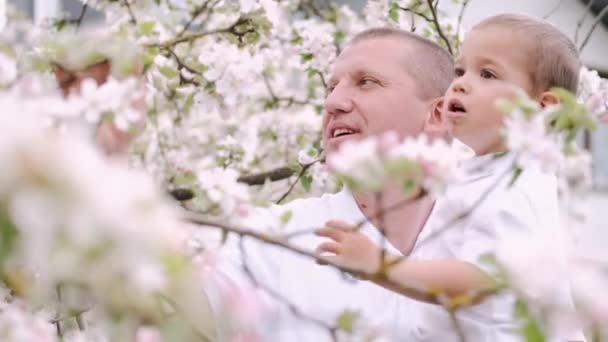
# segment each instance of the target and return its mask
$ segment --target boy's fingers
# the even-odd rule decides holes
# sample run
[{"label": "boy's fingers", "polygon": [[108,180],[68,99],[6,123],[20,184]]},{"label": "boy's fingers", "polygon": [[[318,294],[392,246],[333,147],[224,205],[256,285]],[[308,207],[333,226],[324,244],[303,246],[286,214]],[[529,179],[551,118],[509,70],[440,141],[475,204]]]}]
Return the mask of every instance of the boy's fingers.
[{"label": "boy's fingers", "polygon": [[330,227],[322,227],[324,228],[317,229],[314,234],[321,236],[326,237],[338,242],[342,241],[343,236],[344,232],[338,229]]},{"label": "boy's fingers", "polygon": [[355,230],[356,226],[347,222],[339,220],[329,220],[331,221],[327,221],[325,225],[328,227],[330,227],[346,231],[351,231]]},{"label": "boy's fingers", "polygon": [[317,247],[316,251],[317,255],[322,253],[327,252],[335,254],[339,254],[340,250],[340,245],[333,242],[323,242]]},{"label": "boy's fingers", "polygon": [[322,265],[326,265],[333,264],[335,259],[335,256],[323,255],[318,255],[317,261],[317,264]]}]

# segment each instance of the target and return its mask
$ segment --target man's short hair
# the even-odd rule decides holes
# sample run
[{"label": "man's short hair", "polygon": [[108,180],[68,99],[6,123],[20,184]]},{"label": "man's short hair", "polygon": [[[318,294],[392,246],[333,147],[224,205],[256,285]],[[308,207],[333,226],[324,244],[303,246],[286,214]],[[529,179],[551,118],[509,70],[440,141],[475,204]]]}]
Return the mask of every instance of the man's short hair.
[{"label": "man's short hair", "polygon": [[547,21],[526,15],[518,14],[501,14],[486,19],[474,26],[473,30],[482,29],[489,26],[497,26],[507,28],[521,34],[522,43],[527,50],[528,60],[528,70],[532,77],[532,82],[535,92],[543,92],[555,87],[562,87],[576,94],[578,83],[578,78],[581,65],[576,47],[570,39]]},{"label": "man's short hair", "polygon": [[432,41],[410,32],[398,29],[385,27],[368,29],[361,32],[356,35],[350,40],[349,45],[369,39],[382,38],[394,38],[408,44],[411,52],[404,56],[404,66],[407,72],[417,82],[418,96],[425,100],[444,96],[454,77],[454,66],[452,57],[448,52]]}]

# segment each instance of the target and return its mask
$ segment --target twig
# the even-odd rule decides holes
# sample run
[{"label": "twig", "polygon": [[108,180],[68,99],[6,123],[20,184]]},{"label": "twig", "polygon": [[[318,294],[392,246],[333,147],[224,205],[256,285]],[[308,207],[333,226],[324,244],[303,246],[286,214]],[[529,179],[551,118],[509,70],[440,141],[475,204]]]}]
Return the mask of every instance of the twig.
[{"label": "twig", "polygon": [[256,174],[246,175],[240,176],[237,180],[238,182],[247,184],[248,185],[260,185],[265,184],[266,180],[275,181],[286,179],[292,176],[294,172],[291,168],[287,167],[280,167],[273,170]]},{"label": "twig", "polygon": [[574,35],[574,43],[578,45],[578,39],[580,30],[583,26],[584,22],[591,11],[591,8],[595,0],[587,0],[589,1],[582,16],[577,22],[577,23]]},{"label": "twig", "polygon": [[599,13],[596,18],[582,43],[579,48],[579,53],[582,52],[582,51],[587,44],[592,34],[595,30],[598,25],[602,20],[605,14],[608,13],[608,5],[606,5]]},{"label": "twig", "polygon": [[185,32],[187,32],[192,24],[198,17],[200,15],[205,12],[207,8],[210,1],[211,0],[207,0],[199,7],[194,9],[194,10],[191,17],[188,22],[184,25],[183,29],[177,34],[178,37],[182,36]]},{"label": "twig", "polygon": [[133,24],[137,24],[137,20],[131,7],[129,3],[129,0],[123,0],[122,2],[127,9],[127,10],[129,14],[131,23]]},{"label": "twig", "polygon": [[299,318],[313,323],[328,331],[333,341],[337,341],[337,337],[336,334],[337,328],[328,324],[325,322],[317,318],[308,316],[301,311],[295,304],[291,302],[285,297],[270,287],[258,281],[253,272],[247,263],[247,253],[244,247],[244,243],[242,238],[239,239],[240,259],[241,259],[244,272],[256,287],[261,289],[266,293],[278,301],[284,304],[291,312],[295,316]]},{"label": "twig", "polygon": [[209,337],[204,333],[197,328],[196,322],[192,321],[183,311],[176,301],[167,295],[160,293],[156,293],[159,297],[166,301],[175,311],[179,315],[184,319],[185,319],[188,324],[192,330],[193,333],[197,336],[200,341],[209,341]]},{"label": "twig", "polygon": [[201,84],[197,81],[193,79],[189,79],[183,76],[181,72],[181,69],[185,69],[189,72],[193,74],[197,74],[200,72],[189,66],[183,62],[175,52],[173,49],[169,48],[166,48],[173,57],[178,65],[180,81],[181,84],[188,83],[198,86]]},{"label": "twig", "polygon": [[562,4],[563,0],[560,0],[548,13],[543,16],[543,19],[547,19],[557,11]]},{"label": "twig", "polygon": [[509,167],[501,174],[496,179],[491,185],[487,187],[482,195],[475,201],[471,207],[453,218],[444,224],[439,228],[433,232],[425,239],[420,241],[415,248],[417,248],[432,241],[448,230],[460,221],[470,216],[489,195],[496,189],[498,184],[503,181],[506,176],[512,173],[512,167]]},{"label": "twig", "polygon": [[464,0],[458,16],[457,23],[456,32],[457,38],[456,40],[459,47],[461,42],[460,43],[459,36],[461,27],[464,15],[467,7],[470,2],[470,0]]},{"label": "twig", "polygon": [[80,312],[75,315],[75,319],[79,330],[82,331],[86,330],[85,329],[85,326],[84,321],[82,318],[82,313],[84,312]]},{"label": "twig", "polygon": [[[352,274],[354,277],[390,285],[394,289],[403,293],[409,293],[414,294],[417,298],[421,298],[430,303],[440,304],[444,292],[439,292],[434,289],[426,290],[419,286],[405,285],[394,281],[388,278],[386,271],[391,267],[398,264],[399,261],[390,263],[389,267],[383,267],[382,272],[368,273],[357,269],[339,265],[315,253],[298,246],[290,244],[286,241],[274,237],[256,230],[236,226],[223,222],[211,220],[204,216],[192,211],[184,211],[185,218],[191,223],[208,227],[212,229],[219,229],[225,232],[236,234],[241,237],[247,236],[263,243],[279,247],[298,255],[304,256],[340,271]],[[482,290],[477,291],[468,297],[469,301],[465,303],[454,305],[454,310],[468,303],[474,303],[479,299],[496,292],[496,288],[487,288]]]},{"label": "twig", "polygon": [[271,97],[271,105],[274,105],[280,102],[287,102],[288,107],[289,105],[295,104],[304,105],[309,103],[309,101],[304,101],[296,99],[292,97],[283,97],[277,96],[272,87],[266,75],[263,75],[263,79],[266,87]]},{"label": "twig", "polygon": [[84,18],[86,12],[88,8],[88,4],[86,3],[84,3],[81,8],[81,11],[78,17],[75,22],[76,28],[77,29],[79,29],[81,25]]},{"label": "twig", "polygon": [[227,27],[213,30],[193,33],[186,35],[179,36],[161,43],[153,44],[147,46],[150,47],[155,47],[166,48],[171,47],[183,42],[192,41],[201,38],[205,36],[223,33],[230,33],[234,34],[238,36],[241,36],[249,32],[239,33],[235,32],[235,28],[239,25],[245,23],[250,19],[243,17],[239,17],[234,23]]},{"label": "twig", "polygon": [[[405,12],[408,12],[414,15],[416,15],[422,18],[429,23],[433,23],[433,20],[426,15],[424,13],[413,10],[408,7],[401,7],[400,5],[399,9]],[[413,20],[412,21],[413,23]]]},{"label": "twig", "polygon": [[465,342],[467,341],[466,336],[464,332],[464,330],[462,326],[458,320],[456,316],[456,312],[452,310],[449,310],[449,315],[453,326],[458,336],[460,342]]},{"label": "twig", "polygon": [[296,185],[304,175],[309,168],[316,163],[322,160],[320,159],[316,160],[315,160],[309,164],[301,165],[302,167],[296,179],[290,186],[286,192],[276,201],[276,204],[279,204],[292,192]]},{"label": "twig", "polygon": [[[385,214],[397,209],[413,201],[422,198],[427,194],[425,192],[421,192],[421,193],[414,197],[410,197],[391,205],[384,208],[381,212]],[[283,238],[287,240],[300,236],[315,233],[317,228],[310,229],[300,230],[284,235]],[[378,218],[378,211],[374,215],[368,218],[365,218],[355,224],[354,230],[360,230],[366,222],[372,221]]]},{"label": "twig", "polygon": [[449,53],[453,56],[454,54],[451,44],[449,40],[445,35],[439,24],[438,18],[435,6],[437,5],[438,1],[437,1],[434,5],[432,0],[427,0],[428,5],[430,9],[432,17],[432,21],[435,26],[440,37],[444,42]]},{"label": "twig", "polygon": [[319,76],[324,89],[327,91],[328,88],[327,83],[323,74],[321,71],[317,71],[317,72]]}]

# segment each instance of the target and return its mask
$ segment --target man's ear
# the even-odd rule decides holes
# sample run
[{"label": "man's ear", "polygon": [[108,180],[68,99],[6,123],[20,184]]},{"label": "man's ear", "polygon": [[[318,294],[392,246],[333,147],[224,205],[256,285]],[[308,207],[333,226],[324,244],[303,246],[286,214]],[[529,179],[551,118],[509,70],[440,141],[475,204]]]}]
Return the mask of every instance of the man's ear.
[{"label": "man's ear", "polygon": [[442,113],[443,105],[444,101],[443,98],[437,98],[431,102],[430,107],[430,112],[425,122],[424,128],[424,132],[430,137],[435,138],[442,138],[446,137],[449,128],[446,122]]},{"label": "man's ear", "polygon": [[560,104],[561,102],[558,96],[556,96],[553,92],[549,91],[548,91],[541,93],[538,99],[538,101],[543,109],[544,108],[551,106]]}]

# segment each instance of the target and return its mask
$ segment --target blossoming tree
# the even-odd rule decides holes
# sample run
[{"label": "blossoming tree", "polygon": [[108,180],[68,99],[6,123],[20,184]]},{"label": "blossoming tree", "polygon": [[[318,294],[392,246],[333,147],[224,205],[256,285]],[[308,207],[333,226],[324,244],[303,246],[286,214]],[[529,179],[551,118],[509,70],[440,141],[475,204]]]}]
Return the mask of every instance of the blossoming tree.
[{"label": "blossoming tree", "polygon": [[[0,263],[3,288],[0,300],[0,336],[7,341],[40,340],[204,340],[212,319],[200,290],[205,278],[201,270],[214,261],[209,248],[218,241],[213,233],[244,235],[314,258],[290,243],[289,239],[247,229],[247,217],[252,208],[337,189],[342,184],[373,191],[392,178],[407,183],[413,197],[428,194],[440,196],[444,188],[457,179],[458,156],[443,142],[429,142],[423,137],[401,141],[389,135],[344,146],[340,153],[325,161],[319,131],[328,70],[350,36],[369,26],[388,25],[414,31],[436,41],[454,55],[462,38],[461,20],[468,1],[458,1],[463,9],[458,19],[444,17],[434,1],[369,0],[362,14],[327,1],[301,0],[137,0],[84,1],[80,18],[61,18],[37,28],[9,7],[9,22],[0,41],[0,102],[5,114],[0,117]],[[590,186],[590,156],[575,145],[577,134],[607,120],[608,83],[587,69],[581,71],[580,96],[561,92],[562,106],[543,111],[525,97],[501,105],[509,115],[504,128],[509,149],[518,154],[510,177],[534,163],[560,173],[565,219],[572,227],[585,223],[578,204]],[[514,255],[498,250],[492,259],[501,271],[505,286],[514,288],[522,297],[516,313],[527,322],[522,333],[530,341],[542,341],[557,320],[574,314],[567,308],[554,308],[541,297],[559,279],[571,279],[581,316],[598,339],[607,339],[608,301],[598,293],[608,285],[605,265],[577,254],[570,255],[572,274],[552,274],[553,278],[540,281],[528,267],[535,261],[551,264],[551,247],[545,255]],[[351,328],[357,318],[346,311],[330,329],[344,334],[335,337],[355,339],[360,331]],[[91,7],[104,12],[106,23],[99,29],[80,28],[85,11]],[[241,293],[237,303],[238,319],[247,320],[257,315],[242,313],[251,294]],[[443,303],[450,311],[474,301],[469,297],[460,303]],[[329,264],[348,273],[356,271]],[[334,178],[326,171],[326,165],[333,169]]]}]

